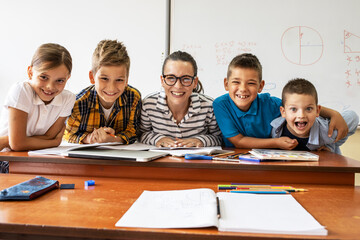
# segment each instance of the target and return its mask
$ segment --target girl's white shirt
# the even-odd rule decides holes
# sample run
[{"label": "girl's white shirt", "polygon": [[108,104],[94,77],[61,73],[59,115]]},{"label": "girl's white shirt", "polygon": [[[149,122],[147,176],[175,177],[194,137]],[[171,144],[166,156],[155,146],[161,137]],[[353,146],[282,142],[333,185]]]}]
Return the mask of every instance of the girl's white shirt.
[{"label": "girl's white shirt", "polygon": [[3,105],[0,120],[0,136],[8,135],[9,107],[11,107],[28,113],[26,133],[27,136],[44,135],[48,130],[56,121],[60,117],[67,117],[70,115],[75,102],[75,94],[67,90],[64,90],[53,99],[50,103],[46,105],[35,92],[28,81],[20,82],[12,86]]}]

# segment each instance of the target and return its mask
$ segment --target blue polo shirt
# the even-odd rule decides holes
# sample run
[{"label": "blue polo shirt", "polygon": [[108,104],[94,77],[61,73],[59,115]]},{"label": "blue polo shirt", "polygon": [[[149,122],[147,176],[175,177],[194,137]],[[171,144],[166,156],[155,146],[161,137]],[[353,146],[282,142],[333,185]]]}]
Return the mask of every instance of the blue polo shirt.
[{"label": "blue polo shirt", "polygon": [[239,134],[250,137],[261,138],[271,138],[271,132],[272,128],[270,124],[272,120],[280,116],[280,107],[282,103],[281,99],[275,97],[271,97],[269,93],[258,94],[257,98],[253,102],[247,112],[244,112],[239,109],[227,93],[215,99],[213,103],[213,107],[217,122],[223,135],[224,142],[226,147],[235,147],[230,141],[226,140]]}]

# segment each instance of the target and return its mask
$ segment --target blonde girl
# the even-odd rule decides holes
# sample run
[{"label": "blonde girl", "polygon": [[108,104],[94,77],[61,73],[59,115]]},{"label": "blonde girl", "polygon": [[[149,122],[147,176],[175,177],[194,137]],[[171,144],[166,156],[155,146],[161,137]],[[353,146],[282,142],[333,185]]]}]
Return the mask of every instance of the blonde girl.
[{"label": "blonde girl", "polygon": [[[70,53],[63,47],[57,44],[51,43],[47,43],[42,45],[37,49],[27,70],[29,80],[21,82],[15,84],[10,90],[3,106],[0,122],[0,151],[8,148],[15,151],[22,151],[38,149],[58,146],[61,142],[65,127],[64,123],[66,119],[71,113],[75,100],[75,95],[69,91],[64,90],[66,83],[70,77],[72,68],[72,59]],[[3,162],[3,172],[5,167]]]}]

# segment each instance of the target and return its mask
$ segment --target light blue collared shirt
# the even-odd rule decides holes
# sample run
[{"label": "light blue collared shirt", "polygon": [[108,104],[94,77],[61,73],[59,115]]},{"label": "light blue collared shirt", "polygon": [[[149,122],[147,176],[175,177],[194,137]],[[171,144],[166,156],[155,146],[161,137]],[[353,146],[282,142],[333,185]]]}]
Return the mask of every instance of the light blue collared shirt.
[{"label": "light blue collared shirt", "polygon": [[[308,142],[306,146],[311,150],[316,150],[321,147],[325,146],[331,150],[331,151],[336,153],[341,154],[340,147],[347,139],[350,136],[355,133],[359,122],[359,118],[357,114],[353,111],[345,111],[341,114],[347,124],[349,131],[347,136],[335,143],[335,140],[337,135],[337,131],[335,129],[331,137],[328,137],[328,132],[330,120],[322,117],[317,117],[313,125],[310,130],[309,138]],[[286,123],[286,118],[280,117],[275,119],[271,122],[272,130],[272,137],[277,138],[281,137],[283,129]]]}]

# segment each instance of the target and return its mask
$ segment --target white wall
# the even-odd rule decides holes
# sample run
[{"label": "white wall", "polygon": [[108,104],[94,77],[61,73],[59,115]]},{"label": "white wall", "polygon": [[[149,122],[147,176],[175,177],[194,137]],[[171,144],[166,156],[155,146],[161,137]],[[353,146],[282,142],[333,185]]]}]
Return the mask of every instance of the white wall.
[{"label": "white wall", "polygon": [[26,71],[34,52],[39,45],[49,42],[59,43],[68,49],[73,58],[73,72],[66,88],[76,93],[90,84],[88,77],[88,73],[91,67],[91,56],[98,42],[103,39],[117,39],[126,45],[131,61],[129,83],[139,89],[144,96],[160,88],[160,82],[159,78],[166,47],[166,0],[62,0],[58,1],[52,0],[0,0],[0,102],[3,103],[8,90],[13,83],[27,79]]}]

